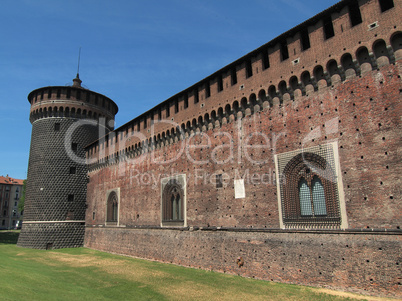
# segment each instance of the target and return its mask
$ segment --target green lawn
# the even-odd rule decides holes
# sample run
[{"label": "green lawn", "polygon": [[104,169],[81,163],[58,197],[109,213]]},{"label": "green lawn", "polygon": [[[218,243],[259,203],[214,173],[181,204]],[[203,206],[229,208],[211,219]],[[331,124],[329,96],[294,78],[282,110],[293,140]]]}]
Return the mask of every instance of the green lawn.
[{"label": "green lawn", "polygon": [[15,245],[18,237],[18,231],[0,231],[0,300],[176,300],[307,300],[355,300],[355,299],[325,294],[316,289],[301,286],[281,284],[245,278],[206,271],[182,267],[115,255],[84,248],[64,249],[48,251],[20,248]]}]

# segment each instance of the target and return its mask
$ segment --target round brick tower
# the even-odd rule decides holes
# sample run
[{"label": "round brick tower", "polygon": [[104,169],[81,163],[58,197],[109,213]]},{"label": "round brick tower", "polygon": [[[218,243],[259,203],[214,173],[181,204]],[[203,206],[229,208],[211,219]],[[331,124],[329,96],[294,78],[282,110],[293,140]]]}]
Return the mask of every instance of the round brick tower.
[{"label": "round brick tower", "polygon": [[82,246],[84,238],[87,183],[87,168],[85,154],[85,146],[108,133],[114,127],[114,117],[118,110],[117,105],[108,97],[81,87],[81,81],[77,73],[72,86],[57,86],[45,87],[34,90],[27,96],[31,105],[30,118],[32,125],[32,131],[23,226],[18,241],[18,246],[41,249],[76,247]]}]

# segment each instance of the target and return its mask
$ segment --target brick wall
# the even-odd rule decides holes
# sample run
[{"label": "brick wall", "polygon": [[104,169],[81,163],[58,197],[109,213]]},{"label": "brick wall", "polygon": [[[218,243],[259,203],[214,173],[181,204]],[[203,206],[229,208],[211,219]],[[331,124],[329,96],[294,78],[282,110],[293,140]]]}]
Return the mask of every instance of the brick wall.
[{"label": "brick wall", "polygon": [[[399,119],[401,112],[399,105],[401,84],[399,63],[385,66],[332,87],[326,87],[278,107],[268,108],[222,125],[138,156],[117,159],[91,171],[88,187],[85,246],[93,248],[191,266],[228,272],[270,280],[364,291],[374,294],[396,294],[400,284],[400,237],[401,207],[398,200],[400,195],[400,164],[397,154],[400,137]],[[281,229],[273,154],[327,143],[337,140],[347,218],[346,232],[318,230],[311,234],[302,229],[295,231]],[[163,230],[158,228],[161,223],[161,203],[160,178],[175,174],[187,174],[187,228],[179,230]],[[107,190],[120,187],[119,227],[105,227]],[[241,176],[245,181],[246,198],[234,198],[234,180]],[[214,180],[217,173],[227,174],[227,185],[217,189]],[[242,255],[248,263],[243,269],[237,269],[234,260]],[[164,164],[154,161],[160,157],[174,161]],[[210,145],[203,148],[183,148],[182,143],[192,146]],[[196,165],[193,160],[209,161]],[[236,232],[239,228],[250,232]],[[269,231],[280,231],[274,234]],[[201,231],[207,229],[217,231]]]},{"label": "brick wall", "polygon": [[[378,1],[344,1],[181,92],[87,147],[88,175],[85,247],[200,268],[277,281],[330,287],[373,294],[400,297],[401,207],[400,203],[401,167],[398,151],[400,143],[401,90],[401,31],[399,19],[401,12],[400,1],[394,1],[395,7],[381,13]],[[337,180],[341,223],[338,227],[328,226],[324,218],[322,223],[297,225],[292,230],[284,222],[284,206],[278,183],[282,180],[275,162],[275,155],[331,144],[336,145]],[[169,227],[162,223],[162,179],[185,174],[186,183],[184,221]],[[118,219],[112,223],[106,222],[108,193],[113,190],[118,193]],[[351,27],[348,3],[359,3],[363,23]],[[335,36],[325,40],[323,34],[323,20],[331,14]],[[301,52],[300,31],[307,29],[312,47]],[[235,180],[244,180],[245,196],[235,197]],[[282,60],[280,47],[286,43],[290,58]],[[235,263],[240,255],[246,263],[240,269]],[[264,68],[264,55],[269,56],[270,68]],[[223,182],[220,188],[215,181],[220,174]],[[208,85],[211,91],[207,98],[205,89]],[[238,82],[232,85],[234,72]],[[253,71],[246,77],[246,69]],[[195,93],[200,101],[195,103]],[[171,115],[166,116],[167,107]]]}]

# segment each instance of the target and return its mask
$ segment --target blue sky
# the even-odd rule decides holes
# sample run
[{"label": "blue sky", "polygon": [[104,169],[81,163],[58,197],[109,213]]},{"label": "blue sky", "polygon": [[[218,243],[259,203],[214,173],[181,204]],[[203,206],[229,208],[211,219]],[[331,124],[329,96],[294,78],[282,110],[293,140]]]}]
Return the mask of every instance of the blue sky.
[{"label": "blue sky", "polygon": [[76,74],[79,48],[82,47],[81,53],[80,76],[86,88],[108,96],[118,104],[119,112],[116,117],[116,127],[120,126],[166,99],[190,86],[305,20],[338,2],[334,0],[252,0],[245,1],[227,0],[69,0],[1,0],[0,19],[0,86],[1,90],[0,105],[0,174],[22,179],[26,178],[31,134],[31,125],[28,118],[30,106],[26,96],[33,90],[45,86],[71,84]]}]

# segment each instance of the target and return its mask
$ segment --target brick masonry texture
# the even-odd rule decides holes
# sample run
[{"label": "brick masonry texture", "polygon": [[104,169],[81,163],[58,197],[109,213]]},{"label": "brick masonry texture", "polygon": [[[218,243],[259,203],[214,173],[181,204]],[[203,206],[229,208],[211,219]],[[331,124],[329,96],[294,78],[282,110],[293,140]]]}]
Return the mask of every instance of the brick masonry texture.
[{"label": "brick masonry texture", "polygon": [[[276,185],[274,178],[275,166],[271,159],[266,164],[253,164],[244,158],[238,163],[238,144],[234,148],[233,161],[218,165],[211,162],[199,166],[192,164],[184,154],[169,164],[152,163],[150,152],[143,154],[136,160],[127,158],[91,171],[88,190],[85,246],[97,249],[190,266],[233,273],[270,280],[331,287],[382,295],[400,296],[401,275],[400,260],[401,235],[400,228],[401,217],[400,194],[400,163],[397,155],[400,133],[399,124],[400,108],[396,105],[400,100],[400,64],[386,66],[350,80],[336,87],[329,87],[283,106],[259,112],[243,118],[241,125],[243,139],[251,133],[264,133],[269,137],[281,133],[281,138],[276,140],[276,151],[280,153],[301,148],[301,142],[317,126],[324,130],[322,135],[306,142],[305,146],[323,144],[330,140],[338,141],[348,223],[348,231],[356,234],[321,232],[310,234],[303,231],[274,233],[257,233],[280,228]],[[170,230],[152,229],[160,224],[161,210],[159,180],[154,186],[151,178],[164,174],[183,174],[187,174],[187,229]],[[105,228],[106,191],[120,187],[119,227]],[[209,150],[192,153],[192,158],[207,159],[212,150],[220,147],[224,141],[214,137],[214,133],[227,132],[236,137],[237,122],[233,121],[206,132],[212,141]],[[246,175],[266,175],[265,183],[252,184],[251,177],[245,177],[246,199],[234,199],[234,178]],[[228,185],[218,189],[213,182],[195,177],[198,171],[205,174],[228,173]],[[156,150],[153,155],[174,157],[180,150],[179,141]],[[334,119],[338,125],[338,131],[324,135],[326,122]],[[235,261],[241,255],[247,263],[240,269],[236,268]],[[264,148],[250,151],[254,158],[263,155]],[[223,151],[215,153],[222,159],[227,158]],[[192,229],[208,229],[216,231],[188,231]],[[269,146],[265,151],[272,160],[272,155]],[[244,228],[251,232],[236,232]],[[146,226],[151,229],[134,229]]]},{"label": "brick masonry texture", "polygon": [[[95,96],[101,99],[101,95],[79,87],[47,87],[32,91],[28,98],[31,104],[31,110],[30,119],[32,123],[32,131],[27,183],[24,220],[22,229],[17,246],[41,249],[51,249],[83,246],[85,227],[85,222],[87,175],[88,170],[85,161],[85,146],[95,140],[108,131],[107,125],[103,124],[101,119],[114,118],[114,114],[102,107],[88,106],[89,101],[95,102]],[[79,95],[84,96],[84,99],[79,99]],[[94,116],[90,110],[97,112]],[[112,111],[115,107],[111,105]]]},{"label": "brick masonry texture", "polygon": [[[220,231],[183,231],[164,229],[140,229],[86,228],[86,246],[104,251],[123,254],[180,265],[278,282],[283,282],[326,287],[362,293],[375,292],[382,295],[400,296],[399,290],[400,272],[400,236],[374,235],[368,233],[364,235],[346,234],[295,233],[271,233]],[[245,265],[239,268],[235,260],[241,256]]]},{"label": "brick masonry texture", "polygon": [[[70,188],[76,192],[84,209],[86,192],[85,234],[84,245],[90,248],[193,267],[282,282],[302,284],[401,298],[401,188],[400,136],[402,55],[401,0],[390,1],[370,0],[352,0],[339,3],[172,97],[98,140],[89,135],[90,130],[81,128],[89,144],[86,148],[88,183],[79,187],[69,182],[57,183],[59,169],[45,178],[53,195],[61,187],[66,194]],[[294,194],[285,204],[280,193],[282,175],[278,171],[278,158],[289,152],[298,152],[330,145],[334,147],[331,155],[336,171],[336,186],[323,186],[324,206],[329,206],[328,196],[330,192],[336,223],[331,223],[325,214],[308,216],[299,213],[299,220],[290,225],[285,223],[284,213],[289,208],[298,214],[297,208],[301,203],[301,193],[296,182]],[[44,111],[34,102],[31,109],[31,117],[34,121],[28,181],[32,178],[32,200],[29,217],[45,221],[49,218],[62,220],[66,211],[65,200],[41,199],[37,189],[41,186],[42,164],[33,163],[43,157],[50,170],[53,153],[47,139],[41,138],[42,127],[52,127],[52,118],[40,119]],[[162,199],[162,183],[179,176],[185,188],[178,186],[181,207],[169,207],[162,222],[162,204],[176,204],[178,194],[173,190],[174,197]],[[90,104],[103,103],[107,109],[97,108],[96,115],[111,120],[118,109],[107,97],[101,103],[95,96],[89,99]],[[324,177],[326,172],[306,163],[302,172]],[[334,37],[324,38],[324,22],[331,15]],[[59,165],[69,166],[61,149],[56,152],[60,157]],[[83,102],[73,112],[88,116]],[[109,194],[116,194],[115,203],[107,205]],[[311,47],[301,42],[307,31]],[[35,232],[35,225],[31,223],[22,230]],[[245,262],[241,268],[235,263],[240,256]],[[31,98],[40,96],[40,89],[31,92]],[[63,106],[72,112],[71,99]],[[51,102],[57,93],[49,92]],[[314,185],[310,197],[315,198]],[[215,180],[222,179],[222,186]]]},{"label": "brick masonry texture", "polygon": [[[87,190],[87,203],[85,247],[187,266],[282,282],[302,284],[401,298],[401,219],[400,186],[401,163],[398,154],[400,143],[402,35],[400,25],[401,1],[393,1],[394,7],[381,13],[379,1],[343,1],[326,11],[181,92],[87,147],[89,178]],[[341,224],[336,226],[322,222],[287,227],[282,221],[284,206],[278,194],[279,177],[274,155],[329,144],[335,142],[339,168],[337,177]],[[187,184],[183,222],[171,228],[162,222],[161,180],[177,175],[185,175]],[[117,223],[106,223],[108,192],[118,189],[119,198]],[[323,36],[323,20],[331,14],[335,36],[325,40]],[[350,12],[353,4],[358,4],[362,19],[360,24],[352,26]],[[312,47],[300,52],[300,32],[307,29]],[[244,179],[245,197],[235,198],[235,180]],[[223,187],[216,187],[216,174],[223,177]],[[289,58],[285,59],[280,45],[287,45]],[[240,268],[235,262],[241,256],[245,264]]]}]

